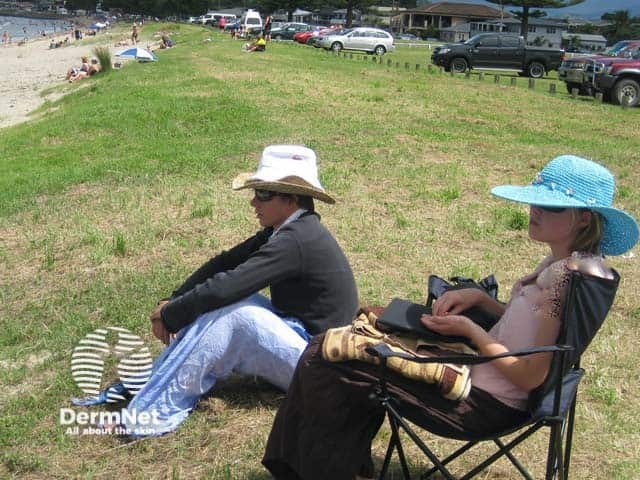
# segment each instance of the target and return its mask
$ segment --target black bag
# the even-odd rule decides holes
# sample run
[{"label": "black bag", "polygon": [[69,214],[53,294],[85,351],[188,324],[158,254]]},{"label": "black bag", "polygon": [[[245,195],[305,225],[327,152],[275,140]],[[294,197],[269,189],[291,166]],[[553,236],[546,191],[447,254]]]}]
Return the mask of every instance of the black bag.
[{"label": "black bag", "polygon": [[[493,274],[492,274],[477,282],[472,279],[460,276],[452,277],[447,281],[435,275],[429,275],[427,289],[428,293],[426,306],[430,308],[434,300],[438,298],[444,293],[449,290],[455,290],[469,288],[477,288],[482,290],[497,301],[498,289],[498,284]],[[461,314],[468,317],[475,323],[479,325],[486,331],[490,330],[499,319],[499,317],[476,307],[472,307]]]}]

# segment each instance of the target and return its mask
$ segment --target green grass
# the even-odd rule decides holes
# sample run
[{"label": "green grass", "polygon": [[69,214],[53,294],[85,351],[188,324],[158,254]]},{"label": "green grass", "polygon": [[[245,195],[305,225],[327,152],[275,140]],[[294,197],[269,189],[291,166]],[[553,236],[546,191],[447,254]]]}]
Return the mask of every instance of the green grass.
[{"label": "green grass", "polygon": [[[553,78],[537,81],[533,90],[519,76],[514,87],[503,73],[497,85],[490,74],[452,77],[428,66],[428,49],[403,47],[378,61],[361,54],[339,56],[291,43],[271,43],[264,54],[243,54],[240,42],[202,28],[168,24],[177,47],[159,53],[158,63],[131,64],[73,85],[65,97],[42,108],[30,122],[0,130],[0,372],[2,427],[0,431],[0,476],[4,478],[269,478],[259,464],[267,433],[283,394],[250,379],[231,379],[206,400],[174,435],[127,445],[113,438],[67,436],[58,422],[58,410],[79,393],[68,370],[72,349],[81,337],[101,326],[122,326],[144,337],[157,353],[146,319],[151,309],[204,260],[258,229],[245,193],[232,193],[229,183],[237,173],[254,169],[263,146],[280,142],[303,143],[318,151],[323,184],[340,199],[336,206],[318,205],[322,218],[342,244],[352,264],[363,303],[383,305],[396,295],[422,302],[428,274],[480,277],[495,271],[505,299],[511,283],[534,266],[546,251],[526,238],[526,209],[491,198],[489,187],[504,182],[528,183],[551,157],[571,152],[605,162],[616,174],[619,185],[618,203],[630,212],[640,213],[639,177],[640,141],[634,130],[640,112],[570,97],[559,83],[555,95],[548,92]],[[637,377],[638,261],[637,257],[609,259],[624,279],[607,322],[582,361],[588,372],[580,394],[572,471],[573,478],[633,478],[640,469]],[[523,454],[538,475],[545,456],[545,444],[541,438]],[[508,466],[499,463],[486,478],[508,478]],[[378,462],[383,454],[384,430],[373,448]],[[147,24],[142,35],[150,35],[155,25]]]}]

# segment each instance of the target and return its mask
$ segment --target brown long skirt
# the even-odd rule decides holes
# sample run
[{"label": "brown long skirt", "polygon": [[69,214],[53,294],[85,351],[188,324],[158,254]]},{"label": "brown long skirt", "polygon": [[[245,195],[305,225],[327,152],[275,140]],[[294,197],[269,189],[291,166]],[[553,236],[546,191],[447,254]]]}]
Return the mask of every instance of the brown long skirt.
[{"label": "brown long skirt", "polygon": [[[384,409],[371,395],[377,382],[377,367],[360,361],[334,363],[323,360],[321,352],[322,336],[317,336],[311,342],[300,359],[285,400],[278,411],[269,438],[262,463],[278,480],[353,480],[356,474],[373,477],[373,465],[371,457],[371,443],[384,419]],[[432,385],[413,381],[392,373],[389,377],[390,392],[400,400],[400,408],[404,416],[435,434],[455,438],[484,437],[493,432],[498,432],[524,421],[528,414],[505,405],[484,391],[473,387],[467,399],[458,403],[444,399]]]}]

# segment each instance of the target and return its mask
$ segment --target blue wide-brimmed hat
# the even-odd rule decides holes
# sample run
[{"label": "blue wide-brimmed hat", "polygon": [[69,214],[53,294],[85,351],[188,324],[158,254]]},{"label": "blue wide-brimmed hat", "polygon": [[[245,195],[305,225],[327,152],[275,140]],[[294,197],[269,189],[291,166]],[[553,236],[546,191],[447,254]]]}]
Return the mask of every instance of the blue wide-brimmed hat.
[{"label": "blue wide-brimmed hat", "polygon": [[638,241],[639,229],[636,220],[629,214],[612,206],[615,189],[615,179],[607,168],[592,161],[572,155],[562,155],[551,160],[536,177],[530,185],[524,186],[505,185],[494,187],[490,193],[498,197],[526,204],[548,207],[584,208],[597,212],[603,217],[603,236],[600,246],[601,253],[607,255],[619,255],[631,249]]}]

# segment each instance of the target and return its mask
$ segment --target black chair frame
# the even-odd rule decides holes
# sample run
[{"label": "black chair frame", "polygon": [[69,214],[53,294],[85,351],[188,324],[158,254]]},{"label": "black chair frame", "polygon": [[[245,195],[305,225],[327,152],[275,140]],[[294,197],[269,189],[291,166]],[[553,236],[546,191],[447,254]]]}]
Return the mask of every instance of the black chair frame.
[{"label": "black chair frame", "polygon": [[[379,382],[371,396],[378,400],[385,409],[391,430],[391,435],[379,477],[383,480],[387,474],[394,451],[397,451],[404,479],[410,480],[411,476],[400,436],[401,431],[407,434],[434,466],[421,475],[423,480],[438,472],[448,480],[472,478],[503,456],[510,460],[524,479],[533,480],[532,476],[517,458],[512,450],[545,426],[549,428],[549,436],[545,478],[568,480],[575,415],[577,389],[585,370],[579,367],[580,357],[601,325],[613,301],[619,280],[617,272],[613,281],[591,276],[575,271],[571,275],[557,344],[516,351],[494,356],[455,355],[443,357],[415,357],[404,353],[394,352],[382,343],[366,350],[380,359]],[[487,362],[501,357],[529,355],[543,352],[553,352],[553,359],[547,379],[530,397],[530,415],[526,422],[506,431],[480,438],[465,438],[466,443],[442,460],[432,451],[416,432],[416,428],[402,416],[397,399],[389,392],[387,381],[387,358],[397,356],[421,363],[453,363],[471,365]],[[479,443],[492,440],[498,450],[460,477],[455,477],[446,466]],[[508,440],[503,438],[516,433],[515,437]]]}]

